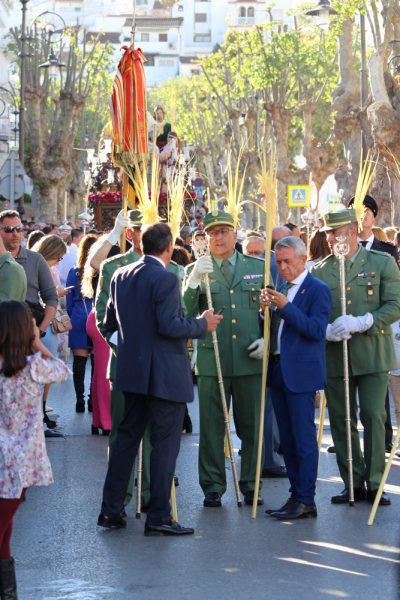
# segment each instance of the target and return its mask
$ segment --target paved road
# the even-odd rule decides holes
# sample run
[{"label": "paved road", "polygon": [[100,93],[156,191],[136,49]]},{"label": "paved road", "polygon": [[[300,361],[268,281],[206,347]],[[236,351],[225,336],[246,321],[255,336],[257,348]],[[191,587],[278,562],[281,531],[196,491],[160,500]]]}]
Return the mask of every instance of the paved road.
[{"label": "paved road", "polygon": [[[177,493],[179,522],[195,527],[195,535],[184,539],[143,537],[144,518],[136,520],[134,506],[128,506],[127,530],[106,531],[96,527],[107,463],[107,437],[90,435],[90,414],[75,414],[72,379],[65,384],[52,387],[49,398],[66,440],[48,442],[47,446],[56,483],[47,488],[30,489],[16,516],[12,541],[12,553],[16,560],[20,600],[181,600],[247,600],[322,599],[349,598],[353,599],[398,598],[398,574],[400,559],[400,460],[392,467],[387,488],[392,498],[392,506],[379,508],[373,528],[366,525],[371,505],[362,503],[353,508],[330,505],[330,495],[342,491],[334,456],[322,452],[317,491],[318,519],[295,522],[278,522],[265,515],[264,508],[279,506],[288,497],[287,480],[264,480],[263,495],[266,507],[260,508],[256,520],[251,519],[251,507],[237,508],[229,464],[227,460],[228,489],[221,509],[205,509],[202,505],[202,493],[197,482],[198,424],[198,400],[189,408],[195,427],[192,435],[183,434],[177,467],[180,483]],[[329,421],[325,420],[323,449],[330,443]],[[235,449],[240,442],[234,437]]]}]

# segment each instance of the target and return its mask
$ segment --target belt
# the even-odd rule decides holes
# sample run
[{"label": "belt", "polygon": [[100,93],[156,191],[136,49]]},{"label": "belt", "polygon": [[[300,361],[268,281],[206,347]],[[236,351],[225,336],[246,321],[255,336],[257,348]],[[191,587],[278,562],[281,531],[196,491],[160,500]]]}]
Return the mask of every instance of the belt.
[{"label": "belt", "polygon": [[280,362],[280,354],[273,354],[272,357],[275,362]]}]

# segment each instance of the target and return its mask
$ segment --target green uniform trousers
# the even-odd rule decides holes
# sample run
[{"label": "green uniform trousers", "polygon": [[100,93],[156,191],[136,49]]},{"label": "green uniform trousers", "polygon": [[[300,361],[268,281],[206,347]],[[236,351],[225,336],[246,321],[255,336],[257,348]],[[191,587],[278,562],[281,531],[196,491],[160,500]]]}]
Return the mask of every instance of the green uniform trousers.
[{"label": "green uniform trousers", "polygon": [[[200,415],[199,473],[200,485],[205,495],[211,492],[225,493],[227,485],[226,478],[226,467],[224,450],[225,426],[221,399],[217,377],[198,376],[198,384]],[[224,386],[227,404],[229,410],[231,395],[233,400],[242,440],[240,484],[240,489],[243,494],[255,489],[255,480],[260,420],[261,394],[261,375],[248,375],[228,378],[224,378]],[[264,461],[264,447],[262,461]],[[260,481],[260,490],[263,485]]]},{"label": "green uniform trousers", "polygon": [[[118,428],[124,416],[125,404],[123,392],[119,391],[113,389],[113,381],[110,379],[111,396],[110,400],[111,416],[111,421],[112,425],[109,437],[108,450],[108,459],[110,460],[113,449],[116,441]],[[152,448],[150,442],[150,425],[148,425],[143,436],[143,450],[142,473],[142,485],[141,504],[146,507],[149,504],[150,496],[150,455]],[[133,488],[135,476],[135,464],[134,466],[131,475],[124,503],[125,508],[130,502],[133,495]]]},{"label": "green uniform trousers", "polygon": [[[386,418],[385,405],[385,399],[388,382],[388,372],[382,372],[359,376],[354,376],[350,373],[349,382],[353,472],[354,487],[362,487],[366,481],[368,490],[376,490],[379,486],[385,466],[385,422]],[[326,394],[331,430],[336,452],[336,456],[340,474],[346,487],[349,487],[348,472],[345,404],[344,380],[340,377],[328,378]],[[357,416],[358,412],[357,399],[357,388],[360,408],[360,420],[364,428],[364,457],[361,450],[359,434],[357,428]]]}]

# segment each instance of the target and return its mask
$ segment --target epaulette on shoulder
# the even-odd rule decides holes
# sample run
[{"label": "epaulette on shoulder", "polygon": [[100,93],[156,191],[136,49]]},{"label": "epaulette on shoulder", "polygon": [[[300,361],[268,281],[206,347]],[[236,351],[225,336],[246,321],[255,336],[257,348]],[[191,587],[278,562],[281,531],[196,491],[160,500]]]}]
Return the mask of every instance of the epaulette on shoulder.
[{"label": "epaulette on shoulder", "polygon": [[242,255],[244,256],[246,260],[255,261],[260,261],[264,263],[265,261],[265,259],[263,258],[250,256],[248,255]]},{"label": "epaulette on shoulder", "polygon": [[382,240],[381,243],[385,244],[392,247],[396,247],[397,246],[393,243],[388,241]]},{"label": "epaulette on shoulder", "polygon": [[327,256],[319,262],[311,267],[312,270],[315,269],[324,267],[328,262],[329,261],[337,257],[333,254],[331,254]]},{"label": "epaulette on shoulder", "polygon": [[104,260],[102,263],[102,265],[110,264],[111,263],[118,260],[121,260],[121,258],[123,255],[124,254],[120,254],[113,256]]},{"label": "epaulette on shoulder", "polygon": [[370,249],[368,252],[379,255],[384,256],[391,257],[393,256],[389,253],[382,250]]}]

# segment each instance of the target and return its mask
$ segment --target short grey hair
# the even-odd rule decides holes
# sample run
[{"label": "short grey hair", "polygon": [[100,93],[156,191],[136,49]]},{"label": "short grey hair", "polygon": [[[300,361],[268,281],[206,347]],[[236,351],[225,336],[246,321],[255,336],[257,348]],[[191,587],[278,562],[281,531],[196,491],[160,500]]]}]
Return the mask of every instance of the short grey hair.
[{"label": "short grey hair", "polygon": [[242,245],[247,245],[248,242],[255,242],[260,243],[264,246],[265,245],[265,241],[263,237],[257,236],[250,236],[248,237],[247,237],[243,240]]},{"label": "short grey hair", "polygon": [[288,236],[283,238],[282,238],[276,242],[275,247],[275,251],[286,248],[293,248],[295,251],[297,257],[300,258],[307,255],[307,249],[305,243],[301,239],[294,236]]}]

